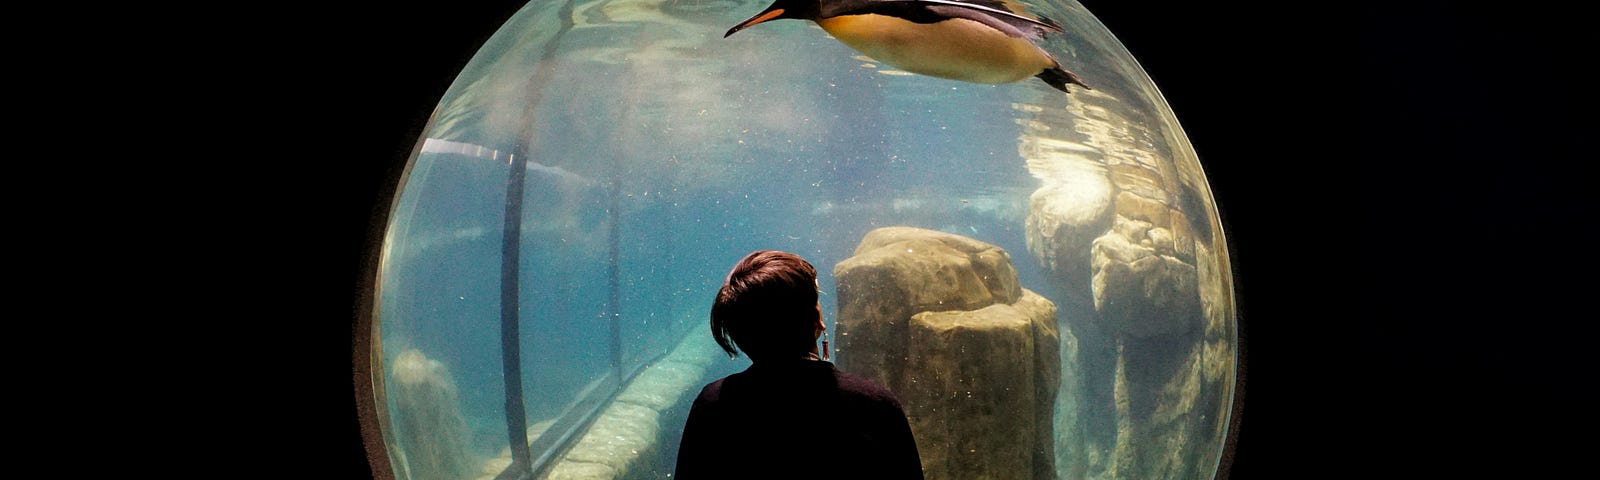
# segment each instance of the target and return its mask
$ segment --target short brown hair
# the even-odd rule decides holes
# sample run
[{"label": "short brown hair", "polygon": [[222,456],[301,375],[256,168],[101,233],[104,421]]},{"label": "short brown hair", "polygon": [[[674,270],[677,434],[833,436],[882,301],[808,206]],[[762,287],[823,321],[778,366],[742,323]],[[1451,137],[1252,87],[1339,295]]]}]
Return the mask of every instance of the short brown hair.
[{"label": "short brown hair", "polygon": [[798,356],[809,351],[815,340],[813,328],[817,313],[818,291],[816,272],[811,264],[797,255],[781,251],[763,250],[750,253],[735,265],[717,294],[710,315],[711,331],[715,340],[733,358],[742,350],[753,360],[791,355]]}]

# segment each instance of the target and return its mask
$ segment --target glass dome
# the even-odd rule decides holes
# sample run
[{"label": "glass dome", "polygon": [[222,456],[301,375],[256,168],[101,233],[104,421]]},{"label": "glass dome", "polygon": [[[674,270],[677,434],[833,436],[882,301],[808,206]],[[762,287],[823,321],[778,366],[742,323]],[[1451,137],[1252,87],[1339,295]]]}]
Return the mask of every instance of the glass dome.
[{"label": "glass dome", "polygon": [[406,480],[520,478],[668,478],[690,403],[702,385],[750,365],[720,352],[707,330],[710,302],[733,262],[757,249],[799,253],[819,268],[823,312],[840,369],[882,382],[904,403],[929,478],[1213,478],[1222,456],[1233,405],[1238,342],[1228,252],[1208,183],[1193,149],[1157,89],[1124,47],[1082,6],[1073,1],[1023,0],[1029,12],[1058,21],[1065,30],[1038,43],[1090,86],[1065,93],[1035,79],[992,86],[917,75],[856,52],[809,21],[773,21],[723,37],[728,28],[768,7],[765,0],[562,0],[528,3],[488,40],[444,95],[413,151],[387,219],[371,315],[372,412],[382,438],[370,438],[390,459],[374,473]]}]

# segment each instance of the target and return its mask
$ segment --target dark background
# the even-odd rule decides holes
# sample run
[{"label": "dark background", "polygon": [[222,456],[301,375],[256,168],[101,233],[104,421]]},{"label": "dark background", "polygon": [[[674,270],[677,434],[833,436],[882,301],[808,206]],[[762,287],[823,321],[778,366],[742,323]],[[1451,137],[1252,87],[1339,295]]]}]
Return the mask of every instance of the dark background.
[{"label": "dark background", "polygon": [[[1593,318],[1595,207],[1593,155],[1579,121],[1593,105],[1586,78],[1576,72],[1595,57],[1580,15],[1532,1],[1507,5],[1466,2],[1175,2],[1083,0],[1130,50],[1162,90],[1191,138],[1212,183],[1231,246],[1245,357],[1244,383],[1230,467],[1234,478],[1294,478],[1332,475],[1365,478],[1536,476],[1571,462],[1580,442],[1562,434],[1588,415],[1578,407],[1594,401],[1577,390],[1594,377],[1578,354]],[[258,17],[251,35],[263,58],[259,71],[244,72],[260,110],[248,112],[266,147],[294,138],[293,164],[269,177],[275,248],[265,269],[292,278],[288,288],[269,292],[270,332],[250,332],[292,345],[300,359],[252,381],[267,383],[257,422],[272,435],[269,465],[320,478],[362,478],[370,475],[357,421],[351,367],[352,325],[376,221],[429,111],[477,47],[523,2],[489,1],[308,5]],[[284,163],[284,152],[263,148],[276,163]]]}]

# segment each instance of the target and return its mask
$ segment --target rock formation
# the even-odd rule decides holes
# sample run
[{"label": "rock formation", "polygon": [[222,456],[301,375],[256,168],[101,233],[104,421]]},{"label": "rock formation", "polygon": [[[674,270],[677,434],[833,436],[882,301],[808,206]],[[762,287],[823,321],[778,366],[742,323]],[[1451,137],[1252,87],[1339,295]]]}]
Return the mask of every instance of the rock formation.
[{"label": "rock formation", "polygon": [[1058,281],[1076,286],[1073,290],[1086,291],[1090,280],[1090,248],[1094,239],[1111,227],[1113,216],[1112,201],[1114,189],[1105,166],[1084,156],[1081,151],[1084,146],[1040,137],[1024,137],[1022,151],[1031,173],[1041,180],[1041,187],[1030,196],[1030,213],[1026,219],[1027,247],[1040,265]]},{"label": "rock formation", "polygon": [[1023,115],[1019,151],[1040,185],[1031,198],[1025,233],[1029,252],[1051,282],[1046,295],[1058,301],[1063,343],[1063,384],[1082,387],[1063,397],[1057,408],[1058,476],[1071,479],[1180,478],[1206,476],[1220,454],[1231,404],[1235,360],[1231,282],[1224,241],[1213,215],[1203,172],[1175,124],[1100,90],[1084,92],[1063,109],[1014,104]]},{"label": "rock formation", "polygon": [[1134,220],[1118,215],[1112,230],[1094,240],[1091,251],[1092,271],[1091,289],[1095,307],[1108,328],[1122,335],[1141,338],[1164,334],[1183,334],[1191,332],[1202,323],[1197,284],[1196,269],[1193,264],[1174,257],[1172,236],[1144,221]]},{"label": "rock formation", "polygon": [[403,464],[396,466],[396,475],[412,479],[466,480],[473,477],[474,471],[466,445],[468,429],[460,411],[456,385],[447,367],[439,361],[427,358],[422,352],[412,349],[401,352],[392,363],[390,370],[393,380],[388,386],[388,400],[393,401],[393,426],[398,449],[402,452]]},{"label": "rock formation", "polygon": [[928,479],[1054,479],[1054,418],[1056,396],[1061,378],[1058,334],[1053,303],[1019,285],[1008,254],[998,247],[956,235],[908,227],[887,227],[868,232],[853,256],[839,263],[833,272],[838,283],[838,361],[841,369],[871,378],[893,390],[905,406]]}]

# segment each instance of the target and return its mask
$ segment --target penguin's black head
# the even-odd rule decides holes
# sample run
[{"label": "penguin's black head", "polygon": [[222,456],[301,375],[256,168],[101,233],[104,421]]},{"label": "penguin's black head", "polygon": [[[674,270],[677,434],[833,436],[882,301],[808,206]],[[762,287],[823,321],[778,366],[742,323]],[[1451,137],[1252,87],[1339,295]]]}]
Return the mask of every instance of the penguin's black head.
[{"label": "penguin's black head", "polygon": [[779,19],[798,19],[817,20],[820,15],[820,0],[776,0],[773,4],[760,13],[736,25],[727,31],[725,38],[736,32],[757,24]]}]

